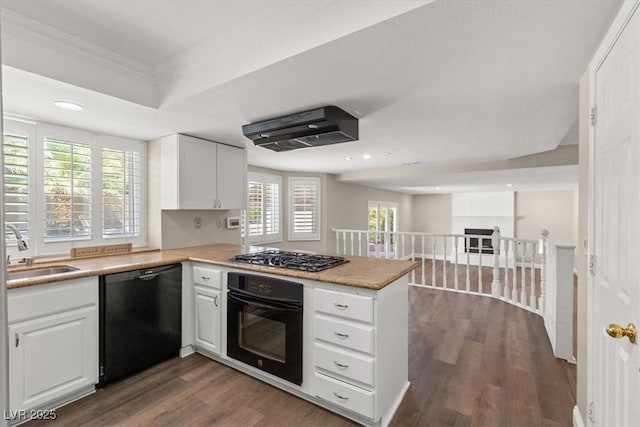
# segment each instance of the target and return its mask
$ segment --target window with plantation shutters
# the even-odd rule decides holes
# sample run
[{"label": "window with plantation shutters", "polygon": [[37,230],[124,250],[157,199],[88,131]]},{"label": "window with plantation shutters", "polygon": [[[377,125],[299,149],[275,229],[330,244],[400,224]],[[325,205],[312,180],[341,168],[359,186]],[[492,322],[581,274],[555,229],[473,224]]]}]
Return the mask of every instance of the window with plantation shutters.
[{"label": "window with plantation shutters", "polygon": [[9,230],[5,233],[7,254],[16,257],[63,254],[76,247],[125,243],[130,243],[136,246],[146,246],[145,190],[146,142],[108,136],[46,123],[28,121],[21,118],[4,117],[3,140],[3,178],[5,222],[16,226],[28,246],[27,251],[18,251],[15,235]]},{"label": "window with plantation shutters", "polygon": [[270,243],[278,242],[282,240],[281,226],[281,177],[277,176],[258,174],[249,174],[248,179],[248,193],[247,209],[244,215],[245,229],[245,236],[246,242],[251,244]]},{"label": "window with plantation shutters", "polygon": [[289,177],[289,240],[320,240],[321,233],[320,226],[320,178],[303,178]]},{"label": "window with plantation shutters", "polygon": [[[5,204],[5,219],[6,223],[14,225],[19,231],[26,242],[30,244],[30,199],[29,176],[29,136],[25,134],[21,135],[5,132],[3,139],[3,151],[4,169],[3,173]],[[16,246],[17,241],[15,235],[7,229],[6,236],[6,242],[8,246]]]},{"label": "window with plantation shutters", "polygon": [[44,138],[43,178],[44,186],[44,242],[91,239],[92,235],[92,151],[90,146],[86,144],[51,138]]},{"label": "window with plantation shutters", "polygon": [[102,234],[104,238],[127,237],[140,237],[141,229],[142,199],[141,152],[103,148],[102,153]]}]

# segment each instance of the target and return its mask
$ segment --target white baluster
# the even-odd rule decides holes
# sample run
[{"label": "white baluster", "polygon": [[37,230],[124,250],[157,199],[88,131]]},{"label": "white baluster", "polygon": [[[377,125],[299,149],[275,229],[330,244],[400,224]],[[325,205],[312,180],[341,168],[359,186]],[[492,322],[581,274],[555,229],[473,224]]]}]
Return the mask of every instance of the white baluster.
[{"label": "white baluster", "polygon": [[338,249],[340,248],[339,241],[340,232],[336,230],[335,232],[336,242],[336,254],[340,254],[340,250]]},{"label": "white baluster", "polygon": [[540,313],[544,314],[546,295],[546,266],[547,262],[546,258],[547,250],[546,246],[547,244],[547,240],[549,233],[547,229],[543,229],[541,235],[542,237],[540,241],[541,267],[540,276],[541,274],[540,287],[540,296],[538,304],[538,309]]},{"label": "white baluster", "polygon": [[353,232],[350,232],[350,241],[351,251],[351,255],[352,257],[355,253],[354,252],[354,236]]},{"label": "white baluster", "polygon": [[443,287],[445,288],[449,287],[447,285],[447,270],[446,272],[447,266],[447,237],[443,235],[443,255],[444,253],[443,260]]},{"label": "white baluster", "polygon": [[436,236],[433,236],[432,253],[432,286],[437,286],[436,279]]},{"label": "white baluster", "polygon": [[[415,236],[413,233],[411,236],[411,260],[414,261],[415,261]],[[413,269],[411,273],[412,281],[413,284],[415,284],[415,269]]]},{"label": "white baluster", "polygon": [[466,241],[465,245],[466,251],[466,291],[470,293],[470,238],[466,236],[465,237],[465,241]]},{"label": "white baluster", "polygon": [[517,281],[517,244],[514,238],[512,248],[513,261],[512,278],[512,283],[511,300],[516,303],[518,302]]},{"label": "white baluster", "polygon": [[425,235],[421,236],[421,262],[422,266],[421,273],[421,284],[426,287],[426,278],[425,249]]},{"label": "white baluster", "polygon": [[362,256],[362,232],[358,232],[358,256]]},{"label": "white baluster", "polygon": [[482,241],[482,237],[478,237],[478,251],[479,255],[478,274],[478,292],[481,293],[485,293],[483,292],[482,269],[483,264],[482,261],[482,246],[483,242]]},{"label": "white baluster", "polygon": [[500,297],[500,268],[499,264],[500,250],[500,243],[501,239],[500,230],[498,226],[494,226],[494,230],[492,234],[493,261],[493,276],[491,292],[494,297]]},{"label": "white baluster", "polygon": [[535,294],[535,287],[536,289],[535,280],[535,258],[537,251],[537,246],[535,242],[531,242],[531,251],[530,274],[530,305],[533,310],[537,310],[537,300]]},{"label": "white baluster", "polygon": [[458,237],[457,235],[453,237],[454,241],[454,285],[456,290],[459,290],[458,269]]},{"label": "white baluster", "polygon": [[510,240],[504,240],[504,250],[505,266],[504,271],[505,275],[504,279],[504,283],[503,298],[510,299],[509,276],[509,263],[508,254],[510,247]]},{"label": "white baluster", "polygon": [[401,239],[401,246],[402,244],[401,251],[401,259],[403,259],[404,261],[405,255],[405,234],[402,234]]},{"label": "white baluster", "polygon": [[379,232],[375,232],[375,258],[380,258],[380,242],[379,244],[381,234]]},{"label": "white baluster", "polygon": [[521,256],[521,286],[520,303],[525,306],[527,305],[526,302],[527,293],[526,292],[526,272],[525,268],[526,246],[526,242],[521,242],[521,249],[522,247]]},{"label": "white baluster", "polygon": [[342,254],[346,254],[347,253],[346,248],[346,232],[344,231],[342,232],[343,244],[343,250]]}]

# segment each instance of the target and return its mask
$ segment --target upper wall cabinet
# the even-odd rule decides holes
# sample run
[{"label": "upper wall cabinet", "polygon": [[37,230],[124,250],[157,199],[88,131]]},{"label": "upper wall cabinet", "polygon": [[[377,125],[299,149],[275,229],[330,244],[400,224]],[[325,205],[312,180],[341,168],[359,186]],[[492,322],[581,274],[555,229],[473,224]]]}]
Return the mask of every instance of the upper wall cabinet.
[{"label": "upper wall cabinet", "polygon": [[161,209],[193,209],[214,210],[245,209],[246,200],[246,173],[247,167],[245,150],[189,136],[176,134],[161,138]]}]

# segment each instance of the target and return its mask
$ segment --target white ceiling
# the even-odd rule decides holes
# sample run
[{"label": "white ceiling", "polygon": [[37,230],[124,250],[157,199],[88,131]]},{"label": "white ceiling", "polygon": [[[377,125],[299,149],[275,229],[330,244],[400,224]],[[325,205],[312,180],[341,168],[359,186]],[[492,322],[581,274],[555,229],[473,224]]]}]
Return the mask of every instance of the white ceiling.
[{"label": "white ceiling", "polygon": [[[409,192],[471,191],[503,186],[510,177],[524,187],[551,188],[576,185],[576,167],[561,171],[538,168],[430,175],[428,181],[418,173],[398,179],[382,172],[405,164],[438,165],[503,160],[546,151],[577,142],[578,82],[621,2],[617,1],[350,1],[20,1],[2,0],[3,99],[5,112],[112,134],[148,140],[178,131],[248,148],[249,164],[284,170],[326,172],[340,174],[381,169],[380,174],[358,183]],[[283,153],[256,148],[241,134],[241,124],[328,104],[337,105],[360,117],[360,141]],[[86,108],[77,114],[53,108],[52,102],[61,99],[78,102]]]}]

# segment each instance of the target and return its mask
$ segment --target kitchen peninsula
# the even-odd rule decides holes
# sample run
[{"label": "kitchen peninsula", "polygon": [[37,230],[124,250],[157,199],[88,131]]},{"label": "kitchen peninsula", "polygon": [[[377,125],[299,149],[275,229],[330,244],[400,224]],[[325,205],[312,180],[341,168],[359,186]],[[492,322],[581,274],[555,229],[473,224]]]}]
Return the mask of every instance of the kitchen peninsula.
[{"label": "kitchen peninsula", "polygon": [[[82,286],[83,305],[98,304],[93,290],[97,285],[97,276],[182,262],[182,357],[197,352],[358,422],[369,425],[387,425],[409,386],[407,370],[407,274],[418,265],[411,261],[385,260],[357,257],[344,257],[348,262],[320,272],[311,272],[233,262],[231,258],[237,255],[262,251],[266,248],[228,244],[213,245],[158,251],[145,251],[101,258],[68,259],[55,262],[79,269],[64,273],[8,281],[10,318],[14,302],[39,293],[59,289],[70,292],[69,284]],[[285,283],[299,288],[299,338],[292,338],[294,316],[285,310],[263,318],[276,320],[259,322],[263,302],[251,304],[249,290],[259,290],[264,296],[277,294]],[[98,371],[97,360],[88,360],[83,387],[74,388],[65,383],[60,395],[32,400],[38,404],[15,409],[52,407],[94,391],[93,371]],[[300,381],[292,382],[267,367],[269,358],[283,362],[296,353],[300,358]],[[229,356],[229,345],[250,349],[260,356],[253,365]],[[250,303],[235,311],[229,290],[240,286],[246,291],[241,300]],[[88,328],[95,332],[94,312],[89,312]],[[18,315],[19,322],[33,321]],[[24,402],[21,396],[11,402]],[[87,337],[89,348],[95,343]],[[46,264],[36,264],[33,268],[42,267]]]}]

